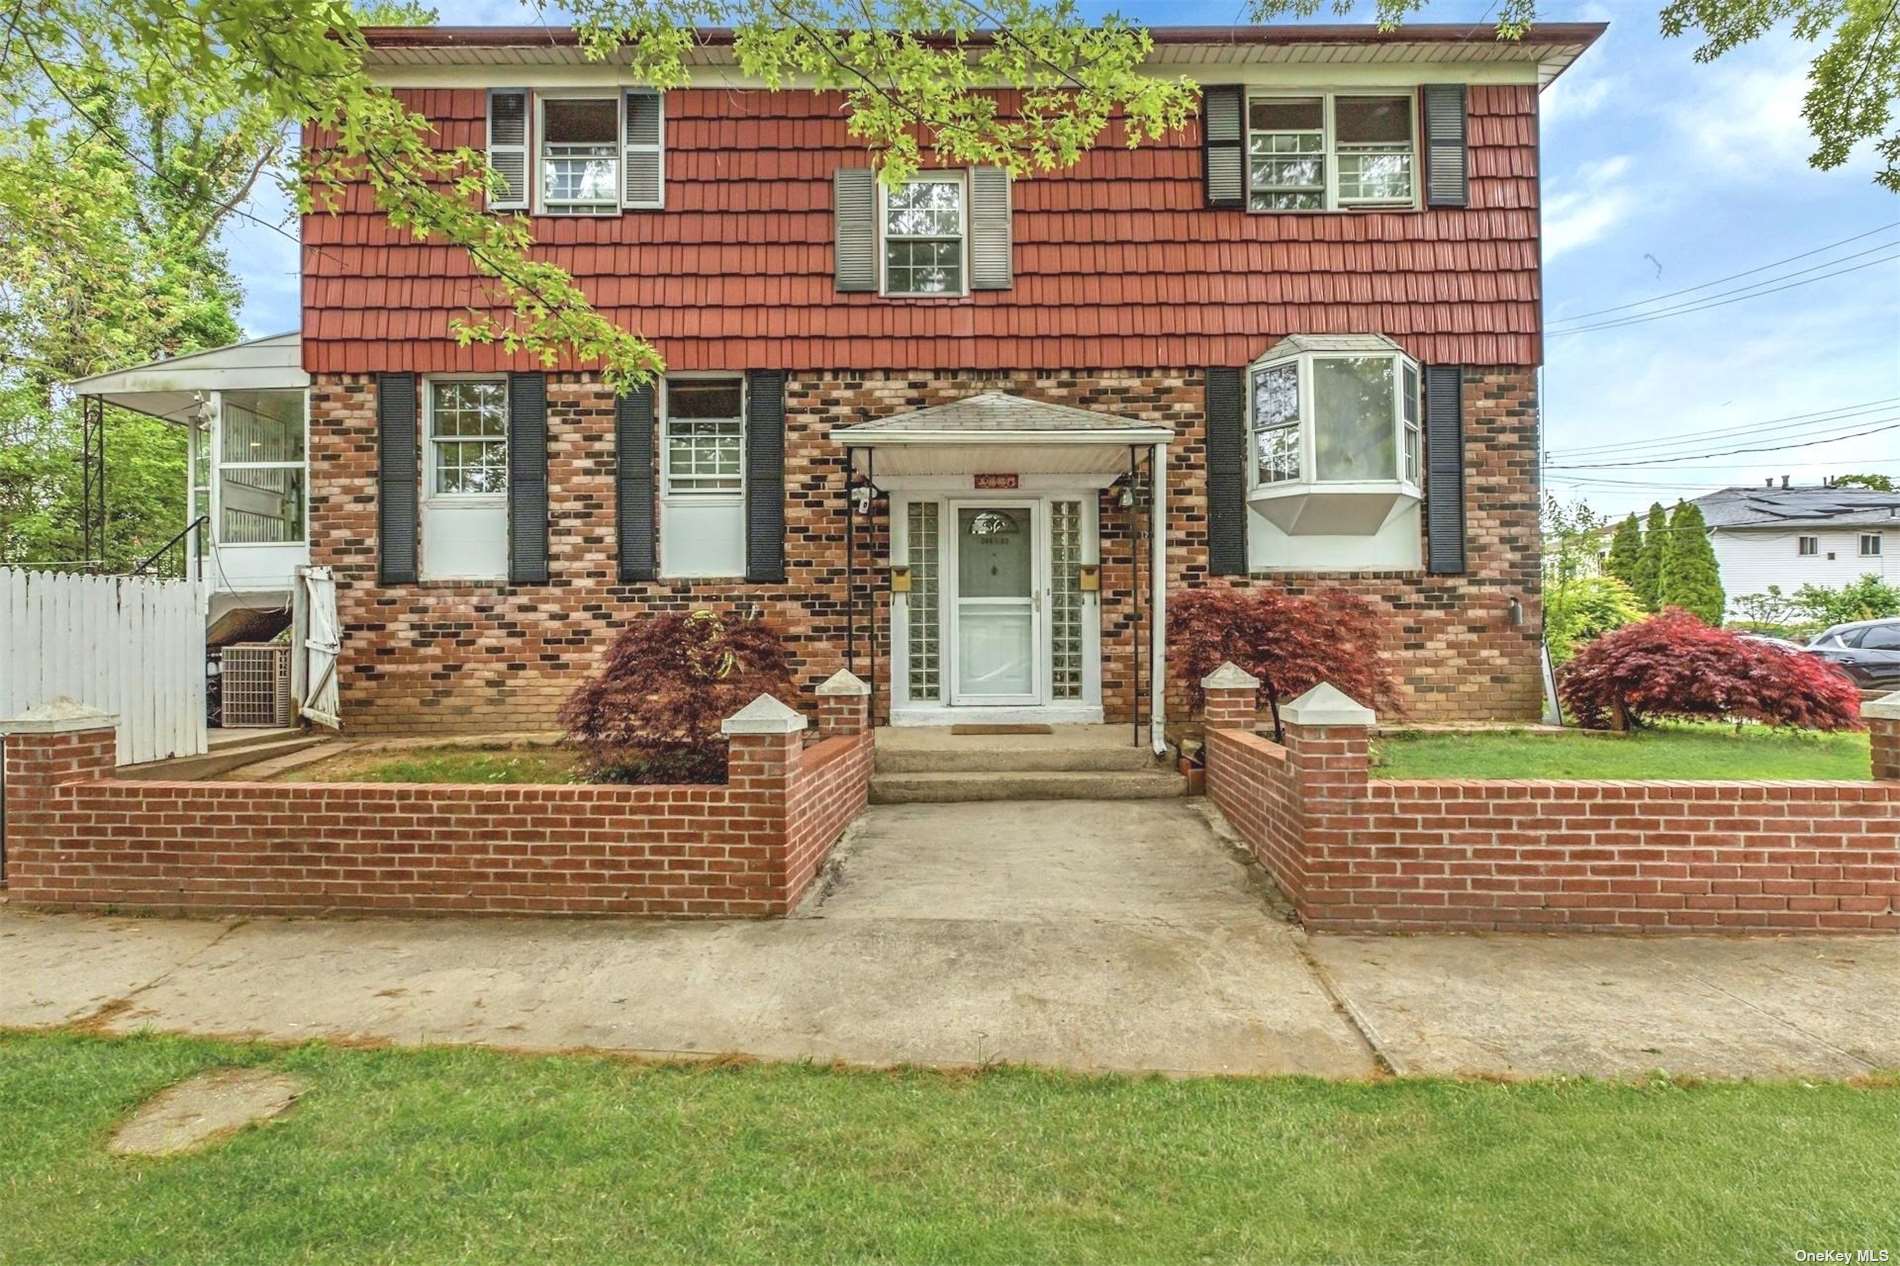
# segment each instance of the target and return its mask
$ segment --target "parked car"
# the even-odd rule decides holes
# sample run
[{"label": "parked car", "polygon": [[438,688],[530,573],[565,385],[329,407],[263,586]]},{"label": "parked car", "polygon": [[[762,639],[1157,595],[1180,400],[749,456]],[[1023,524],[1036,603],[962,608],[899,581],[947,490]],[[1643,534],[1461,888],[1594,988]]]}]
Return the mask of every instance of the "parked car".
[{"label": "parked car", "polygon": [[1791,640],[1760,633],[1744,632],[1737,634],[1738,639],[1788,653],[1807,653],[1809,648]]},{"label": "parked car", "polygon": [[1839,624],[1826,629],[1810,643],[1808,649],[1842,666],[1862,689],[1900,689],[1900,617]]}]

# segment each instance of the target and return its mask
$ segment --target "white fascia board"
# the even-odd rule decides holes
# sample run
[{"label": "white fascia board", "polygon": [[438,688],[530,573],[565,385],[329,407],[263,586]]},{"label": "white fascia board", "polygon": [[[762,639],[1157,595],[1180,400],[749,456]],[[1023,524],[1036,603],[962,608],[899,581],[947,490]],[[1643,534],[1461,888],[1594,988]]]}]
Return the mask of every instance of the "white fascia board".
[{"label": "white fascia board", "polygon": [[1170,443],[1176,434],[1169,428],[1131,428],[1118,430],[1084,431],[897,431],[852,433],[848,430],[833,431],[832,438],[849,447],[876,447],[902,445],[959,444],[1031,445],[1036,446],[1063,445],[1104,445],[1125,447],[1132,444]]}]

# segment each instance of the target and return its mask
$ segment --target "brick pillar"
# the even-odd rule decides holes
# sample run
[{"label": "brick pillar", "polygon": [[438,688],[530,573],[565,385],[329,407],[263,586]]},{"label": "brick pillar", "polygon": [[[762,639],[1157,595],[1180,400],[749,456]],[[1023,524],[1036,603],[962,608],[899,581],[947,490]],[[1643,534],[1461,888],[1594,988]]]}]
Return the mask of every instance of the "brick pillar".
[{"label": "brick pillar", "polygon": [[804,716],[768,694],[762,694],[722,723],[722,733],[728,738],[727,786],[736,814],[746,819],[745,847],[764,849],[763,864],[757,871],[766,878],[761,891],[747,895],[767,902],[771,913],[786,913],[789,906],[790,807],[808,722]]},{"label": "brick pillar", "polygon": [[1369,738],[1376,716],[1328,683],[1323,682],[1280,710],[1289,764],[1300,808],[1300,847],[1303,884],[1296,903],[1301,917],[1309,927],[1324,930],[1336,917],[1333,912],[1358,900],[1359,889],[1369,881],[1364,874],[1354,877],[1354,861],[1343,854],[1363,826],[1370,767]]},{"label": "brick pillar", "polygon": [[1259,681],[1231,662],[1227,662],[1201,680],[1204,696],[1204,727],[1209,730],[1252,730],[1256,718]]},{"label": "brick pillar", "polygon": [[0,743],[3,747],[5,800],[4,840],[0,842],[0,856],[5,862],[4,880],[10,885],[36,844],[56,838],[59,787],[109,776],[116,765],[116,717],[64,697],[31,708],[18,717],[0,722]]},{"label": "brick pillar", "polygon": [[1861,715],[1869,730],[1872,761],[1872,777],[1877,780],[1900,781],[1900,690],[1871,703],[1862,706]]},{"label": "brick pillar", "polygon": [[869,728],[869,686],[847,670],[840,670],[816,688],[819,710],[819,735],[821,739],[865,734]]}]

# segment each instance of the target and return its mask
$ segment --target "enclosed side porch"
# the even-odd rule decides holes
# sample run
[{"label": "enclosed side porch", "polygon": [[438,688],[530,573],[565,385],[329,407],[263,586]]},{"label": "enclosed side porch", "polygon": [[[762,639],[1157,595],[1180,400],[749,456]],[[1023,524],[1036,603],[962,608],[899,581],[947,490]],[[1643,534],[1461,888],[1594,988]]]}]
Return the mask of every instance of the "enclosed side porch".
[{"label": "enclosed side porch", "polygon": [[[850,452],[849,541],[858,540],[857,523],[884,505],[890,531],[880,550],[846,560],[853,592],[867,584],[875,595],[868,619],[883,611],[888,629],[866,628],[870,646],[888,645],[888,663],[863,665],[887,694],[888,718],[895,727],[958,725],[1093,725],[1111,717],[1128,722],[1130,741],[1161,748],[1165,680],[1166,468],[1170,427],[1000,392],[988,393],[839,428],[831,435]],[[853,602],[850,644],[857,645],[860,613]]]}]

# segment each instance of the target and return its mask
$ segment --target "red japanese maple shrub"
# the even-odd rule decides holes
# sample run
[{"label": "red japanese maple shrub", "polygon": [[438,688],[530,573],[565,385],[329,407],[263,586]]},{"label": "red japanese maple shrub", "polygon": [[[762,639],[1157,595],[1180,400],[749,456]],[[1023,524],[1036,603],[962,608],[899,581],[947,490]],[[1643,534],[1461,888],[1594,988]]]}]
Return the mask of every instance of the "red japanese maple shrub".
[{"label": "red japanese maple shrub", "polygon": [[1322,590],[1298,597],[1277,589],[1198,588],[1170,597],[1168,613],[1169,659],[1196,709],[1204,703],[1200,679],[1229,660],[1261,681],[1260,696],[1272,712],[1276,737],[1281,735],[1279,707],[1324,680],[1362,704],[1386,715],[1404,714],[1394,676],[1383,650],[1383,624],[1375,608],[1368,601],[1342,590]]},{"label": "red japanese maple shrub", "polygon": [[1859,695],[1854,683],[1840,668],[1822,658],[1748,641],[1673,607],[1663,613],[1604,635],[1587,644],[1570,662],[1559,686],[1560,696],[1578,722],[1587,728],[1620,728],[1658,719],[1750,720],[1769,725],[1830,731],[1859,728]]},{"label": "red japanese maple shrub", "polygon": [[598,782],[721,782],[725,779],[726,745],[720,723],[762,693],[789,694],[789,658],[779,634],[764,622],[699,611],[647,617],[625,628],[612,643],[599,672],[569,695],[559,714],[569,742],[582,749],[584,774]]}]

